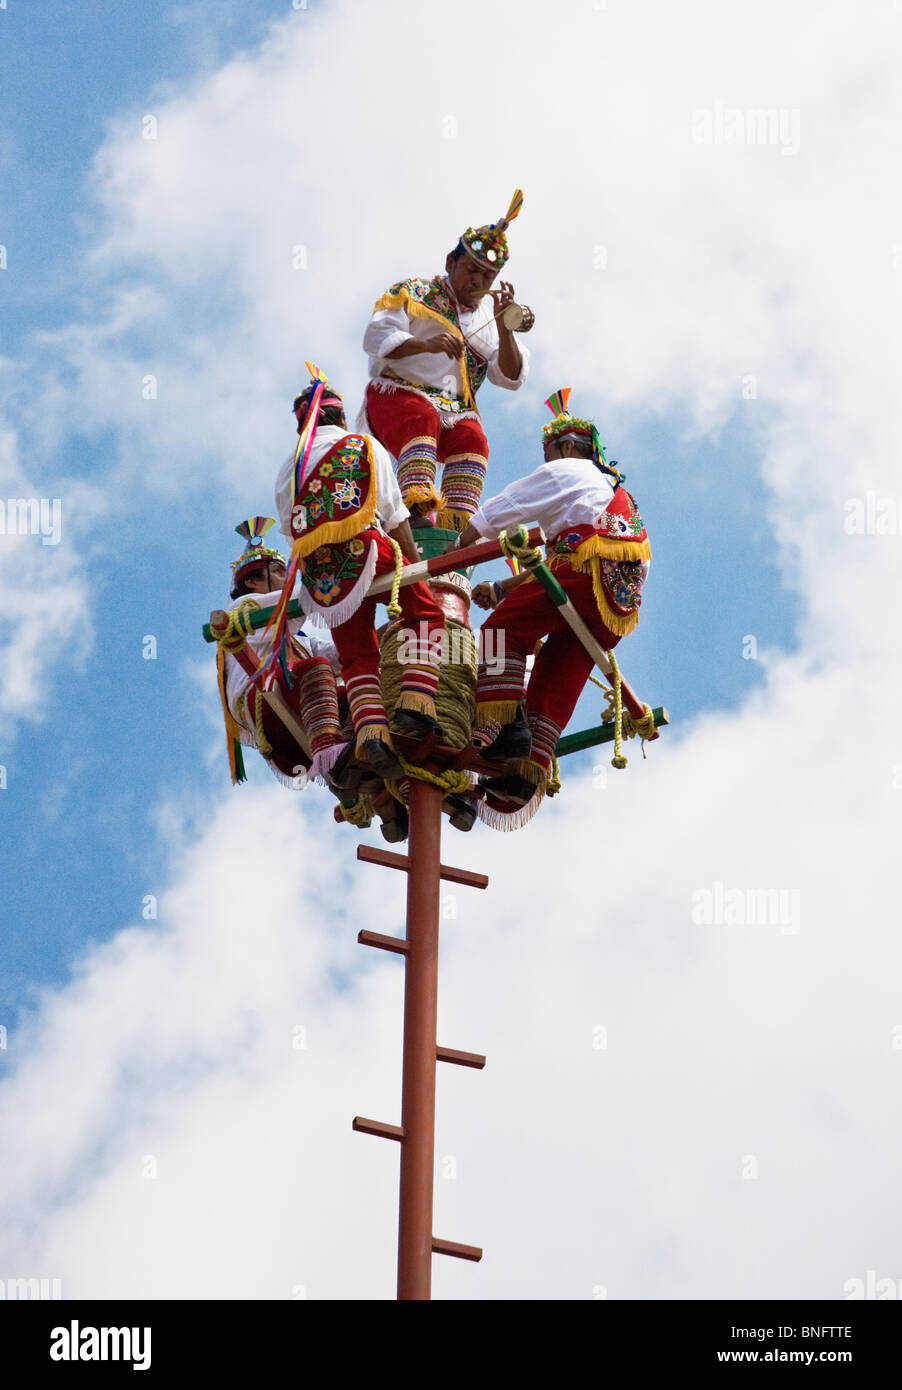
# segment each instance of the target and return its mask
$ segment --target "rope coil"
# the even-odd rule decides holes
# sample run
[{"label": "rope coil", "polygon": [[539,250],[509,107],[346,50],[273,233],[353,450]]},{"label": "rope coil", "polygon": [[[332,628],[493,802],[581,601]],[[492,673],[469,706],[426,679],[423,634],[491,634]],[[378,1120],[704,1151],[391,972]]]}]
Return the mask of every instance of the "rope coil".
[{"label": "rope coil", "polygon": [[254,630],[250,623],[250,610],[259,609],[261,605],[254,599],[247,598],[237,607],[227,611],[227,626],[222,632],[214,634],[218,645],[228,652],[234,653],[243,649]]},{"label": "rope coil", "polygon": [[507,531],[501,531],[498,537],[498,542],[503,555],[508,558],[515,558],[526,568],[531,569],[544,562],[541,548],[529,546],[528,540],[520,545],[509,537]]}]

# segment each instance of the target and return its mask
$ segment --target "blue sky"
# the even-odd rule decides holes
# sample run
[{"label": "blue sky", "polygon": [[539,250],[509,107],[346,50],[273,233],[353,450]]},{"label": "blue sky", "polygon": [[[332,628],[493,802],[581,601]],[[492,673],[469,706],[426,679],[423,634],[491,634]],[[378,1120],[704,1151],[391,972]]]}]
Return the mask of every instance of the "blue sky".
[{"label": "blue sky", "polygon": [[[902,753],[864,706],[895,679],[875,598],[896,583],[892,546],[842,536],[842,505],[850,490],[895,488],[893,246],[902,224],[880,161],[894,94],[880,78],[880,53],[897,41],[889,14],[852,20],[805,3],[791,22],[768,0],[744,40],[714,0],[651,7],[653,23],[619,5],[576,7],[552,35],[541,5],[473,7],[481,44],[520,76],[486,97],[494,71],[446,62],[450,35],[429,17],[430,82],[398,83],[393,33],[428,24],[407,0],[377,12],[358,4],[64,5],[0,9],[0,242],[6,249],[0,353],[0,496],[62,497],[63,543],[0,536],[0,754],[4,921],[0,1021],[32,1051],[0,1050],[25,1173],[47,1156],[27,1123],[43,1086],[65,1093],[68,1061],[53,1041],[53,1018],[72,1019],[113,1075],[131,1076],[130,1024],[160,1029],[162,1059],[128,1143],[192,1150],[189,1120],[173,1133],[159,1117],[188,1076],[218,1133],[216,1054],[221,1015],[240,1017],[261,1036],[296,1005],[277,993],[282,974],[328,1041],[310,1085],[310,1117],[357,1074],[353,1014],[382,1042],[398,1022],[389,977],[353,954],[350,923],[372,886],[352,871],[356,832],[333,826],[327,794],[283,792],[252,756],[247,787],[231,789],[204,621],[225,601],[240,519],[272,510],[275,473],[294,442],[289,406],[309,357],[321,363],[355,412],[366,375],[360,340],[373,300],[399,275],[434,273],[464,225],[496,217],[520,184],[525,208],[511,231],[510,279],[536,312],[530,381],[517,396],[482,388],[492,493],[539,462],[545,396],[567,384],[627,476],[649,530],[654,555],[639,630],[619,648],[622,669],[642,697],[669,708],[674,726],[596,797],[591,752],[564,763],[564,792],[517,836],[445,833],[445,856],[493,872],[493,892],[447,949],[449,1015],[468,1032],[491,1013],[499,1047],[522,1027],[536,1046],[536,1085],[556,1097],[571,1019],[618,1015],[633,1047],[604,1097],[627,1116],[637,1086],[693,1111],[654,1050],[662,1027],[674,1060],[709,1048],[711,1094],[761,1076],[755,1105],[731,1117],[729,1145],[767,1148],[784,1162],[817,1149],[817,1126],[797,1133],[767,1098],[783,1058],[838,1015],[891,1028],[891,957],[873,979],[848,941],[850,886],[824,845],[880,845],[899,815],[889,775]],[[656,1263],[635,1267],[636,1230],[617,1227],[623,1289],[706,1289],[706,1195],[721,1160],[721,1117],[706,1112],[704,1156],[679,1168],[679,1199],[655,1165],[659,1133],[635,1130],[646,1190],[679,1249],[682,1285]],[[681,913],[692,887],[733,875],[755,883],[802,884],[811,932],[797,943],[691,935]],[[84,1153],[73,1145],[68,1182],[96,1181],[100,1213],[72,1198],[65,1269],[75,1288],[106,1288],[91,1264],[90,1232],[120,1200],[99,1062]],[[801,109],[801,150],[693,146],[691,112],[716,102]],[[836,1066],[851,1133],[862,1088],[852,1049],[797,1083],[799,1114]],[[807,1244],[783,1264],[794,1289],[813,1290],[818,1264],[814,1205]],[[245,1061],[262,1106],[282,1104],[278,1066],[265,1054]],[[744,1208],[743,1249],[780,1239],[777,1214],[795,1209],[784,1184],[760,1233]],[[729,1289],[767,1291],[768,1250],[729,1269]],[[258,955],[236,916],[245,895],[281,906],[257,924]],[[216,1296],[218,1235],[205,1231],[210,1268],[188,1289]],[[892,907],[888,852],[875,858],[869,891]],[[596,722],[601,693],[589,686],[570,730]],[[849,1275],[864,1271],[865,1247],[851,1236],[840,1248]],[[837,749],[835,728],[858,707],[858,742]],[[190,1210],[197,1194],[187,1177],[165,1218]],[[508,914],[525,883],[534,907],[528,925]],[[774,1015],[772,1041],[753,1034],[761,998]],[[322,1142],[329,1183],[352,1161]],[[206,1092],[191,1059],[206,1046],[214,1075]],[[513,966],[504,947],[521,928],[531,944]],[[260,865],[260,892],[248,888],[244,852]],[[320,1250],[323,1287],[344,1276]],[[141,923],[146,894],[159,898],[160,919]],[[291,269],[295,244],[308,247],[309,270]],[[140,134],[146,113],[160,119],[156,141]],[[139,1257],[120,1287],[143,1288]],[[538,927],[553,919],[560,960]],[[158,378],[158,399],[142,399],[145,375]],[[742,659],[746,636],[757,638],[758,660]],[[819,1194],[843,1207],[842,1183]],[[32,1229],[44,1230],[36,1187]],[[390,891],[368,911],[390,914]]]}]

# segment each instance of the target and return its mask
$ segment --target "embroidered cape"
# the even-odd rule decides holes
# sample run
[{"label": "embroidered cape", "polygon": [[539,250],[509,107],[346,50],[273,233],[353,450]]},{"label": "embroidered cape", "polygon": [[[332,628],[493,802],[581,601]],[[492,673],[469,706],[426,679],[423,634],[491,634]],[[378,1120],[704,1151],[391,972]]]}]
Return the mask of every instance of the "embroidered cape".
[{"label": "embroidered cape", "polygon": [[362,603],[374,575],[377,556],[376,542],[365,534],[376,520],[377,484],[370,437],[350,433],[336,442],[304,479],[292,508],[291,527],[295,539],[294,552],[300,559],[302,587],[298,597],[305,612],[331,628],[347,621]]},{"label": "embroidered cape", "polygon": [[600,616],[609,630],[620,636],[633,632],[638,623],[642,589],[651,552],[647,534],[634,497],[620,484],[607,506],[592,526],[579,525],[560,533],[551,541],[552,567],[568,562],[576,572],[592,574],[594,595]]},{"label": "embroidered cape", "polygon": [[[431,319],[443,327],[450,323],[463,338],[463,334],[455,305],[447,290],[442,276],[436,276],[429,280],[413,277],[392,285],[374,306],[374,311],[401,308],[411,317]],[[473,350],[471,345],[463,343],[460,363],[464,406],[476,409],[475,394],[486,378],[488,363]]]}]

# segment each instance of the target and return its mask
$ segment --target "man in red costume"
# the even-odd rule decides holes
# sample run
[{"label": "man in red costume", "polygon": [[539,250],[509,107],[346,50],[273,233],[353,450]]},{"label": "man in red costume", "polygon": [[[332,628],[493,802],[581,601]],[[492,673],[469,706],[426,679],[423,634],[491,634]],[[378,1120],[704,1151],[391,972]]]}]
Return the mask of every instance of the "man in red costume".
[{"label": "man in red costume", "polygon": [[[336,649],[323,630],[303,630],[300,618],[288,622],[284,667],[280,662],[273,671],[273,682],[289,711],[301,724],[312,757],[264,700],[259,706],[261,683],[253,679],[271,644],[263,628],[247,632],[245,640],[227,644],[218,663],[228,732],[236,742],[258,749],[280,781],[295,787],[306,785],[299,772],[306,769],[311,777],[327,777],[346,744],[342,741],[336,673],[340,670]],[[244,551],[232,565],[231,611],[272,607],[277,603],[287,574],[283,555],[264,544],[264,535],[275,523],[274,519],[257,516],[235,527],[246,542]],[[225,612],[210,615],[222,628],[225,624]],[[236,763],[232,780],[240,780]],[[242,624],[236,631],[245,636]]]},{"label": "man in red costume", "polygon": [[[276,485],[276,502],[284,534],[293,540],[289,582],[300,571],[302,584],[297,595],[306,614],[329,628],[337,649],[356,734],[356,759],[381,777],[397,778],[404,774],[394,752],[379,680],[380,651],[375,629],[377,597],[366,598],[372,579],[420,559],[390,458],[378,441],[365,434],[349,433],[341,397],[313,367],[311,384],[293,402],[301,443],[280,471]],[[401,693],[391,724],[398,732],[416,734],[438,729],[434,701],[445,618],[425,582],[401,587],[398,600],[406,626],[419,636],[402,670]]]},{"label": "man in red costume", "polygon": [[[520,211],[523,194],[517,189],[506,216],[494,224],[466,230],[445,260],[445,274],[428,280],[413,278],[394,284],[377,302],[362,343],[369,356],[370,381],[357,423],[362,432],[370,432],[396,457],[403,500],[412,513],[438,510],[436,525],[459,531],[479,505],[488,459],[488,446],[476,405],[476,392],[485,378],[504,389],[517,390],[527,378],[529,357],[501,316],[514,297],[513,286],[503,281],[495,291],[491,287],[510,254],[504,230]],[[441,492],[436,489],[436,465],[443,465]],[[532,326],[532,314],[528,310],[522,329]]]},{"label": "man in red costume", "polygon": [[[547,403],[555,418],[543,429],[544,465],[484,503],[461,533],[458,544],[465,546],[524,524],[540,524],[548,539],[549,565],[574,607],[603,648],[609,651],[638,624],[642,590],[651,554],[647,535],[634,501],[616,467],[607,463],[594,423],[568,413],[569,389],[554,394]],[[539,803],[549,777],[554,748],[570,718],[594,661],[533,575],[520,582],[505,581],[509,590],[482,627],[484,650],[496,653],[494,662],[479,664],[475,728],[489,729],[501,723],[501,732],[485,750],[486,757],[506,760],[505,776],[486,784],[517,807]],[[540,638],[547,638],[538,655],[524,694],[526,662]],[[488,603],[487,589],[477,595]]]}]

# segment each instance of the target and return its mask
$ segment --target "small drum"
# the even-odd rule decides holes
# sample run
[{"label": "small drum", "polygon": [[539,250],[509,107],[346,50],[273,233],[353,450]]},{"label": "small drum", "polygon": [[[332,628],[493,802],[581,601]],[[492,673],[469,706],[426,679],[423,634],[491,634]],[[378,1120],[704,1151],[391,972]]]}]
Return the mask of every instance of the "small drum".
[{"label": "small drum", "polygon": [[502,322],[508,330],[516,332],[528,332],[534,324],[535,318],[533,311],[528,307],[512,302],[506,306],[501,316]]}]

